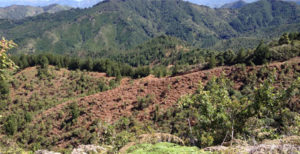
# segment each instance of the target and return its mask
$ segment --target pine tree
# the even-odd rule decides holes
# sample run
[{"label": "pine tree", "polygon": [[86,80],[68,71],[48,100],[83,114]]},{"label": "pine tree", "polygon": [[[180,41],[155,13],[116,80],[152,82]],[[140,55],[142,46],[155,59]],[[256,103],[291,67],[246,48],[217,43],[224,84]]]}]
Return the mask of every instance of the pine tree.
[{"label": "pine tree", "polygon": [[211,68],[212,68],[216,67],[217,63],[215,56],[216,55],[212,55],[209,61],[208,67]]},{"label": "pine tree", "polygon": [[247,54],[247,53],[243,47],[241,50],[240,49],[237,55],[237,60],[239,63],[243,63],[246,58]]},{"label": "pine tree", "polygon": [[262,42],[258,45],[258,46],[254,52],[254,53],[253,57],[254,55],[253,62],[256,64],[263,64],[268,62],[269,59],[270,61],[271,55],[271,51],[270,53],[269,47]]}]

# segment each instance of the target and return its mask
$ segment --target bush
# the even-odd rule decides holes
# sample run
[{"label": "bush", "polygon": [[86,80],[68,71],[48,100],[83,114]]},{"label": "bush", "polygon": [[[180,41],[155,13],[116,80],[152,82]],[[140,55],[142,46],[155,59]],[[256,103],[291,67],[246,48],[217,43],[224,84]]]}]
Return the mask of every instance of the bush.
[{"label": "bush", "polygon": [[[217,79],[213,78],[204,88],[201,84],[195,94],[183,96],[179,101],[178,107],[171,108],[166,112],[158,117],[155,117],[158,125],[165,131],[172,132],[176,135],[183,138],[187,143],[201,147],[221,144],[224,140],[227,141],[230,139],[239,138],[253,138],[260,140],[277,138],[282,135],[297,135],[300,129],[299,125],[300,121],[300,114],[294,111],[290,101],[299,98],[300,78],[296,79],[289,88],[277,87],[275,89],[273,75],[270,75],[270,77],[265,79],[264,83],[257,87],[253,90],[249,89],[246,93],[236,91],[232,89],[232,85],[226,78],[222,77]],[[229,137],[224,137],[230,134],[234,134]]]},{"label": "bush", "polygon": [[136,104],[136,109],[140,110],[144,110],[143,109],[148,107],[149,105],[153,103],[154,99],[153,101],[154,98],[152,97],[154,96],[148,95],[145,97],[138,97],[137,106]]},{"label": "bush", "polygon": [[7,134],[12,135],[13,135],[17,132],[18,128],[18,124],[17,117],[15,115],[12,115],[8,116],[4,124],[5,129]]},{"label": "bush", "polygon": [[258,46],[254,52],[253,56],[254,58],[253,57],[253,62],[257,65],[263,64],[267,63],[270,59],[271,57],[271,53],[268,46],[266,45],[262,42],[258,45]]},{"label": "bush", "polygon": [[7,97],[10,91],[9,86],[9,85],[5,80],[1,80],[0,78],[0,98],[4,99],[5,98]]},{"label": "bush", "polygon": [[80,111],[77,103],[75,102],[73,103],[71,103],[69,107],[69,108],[71,111],[70,110],[71,116],[71,121],[74,121],[75,119],[75,122],[80,115]]},{"label": "bush", "polygon": [[134,73],[132,77],[135,78],[140,78],[145,77],[149,75],[150,75],[150,67],[148,66],[144,67],[139,67],[134,70]]},{"label": "bush", "polygon": [[212,55],[210,59],[208,64],[208,68],[213,68],[217,66],[217,62],[215,56],[216,55]]}]

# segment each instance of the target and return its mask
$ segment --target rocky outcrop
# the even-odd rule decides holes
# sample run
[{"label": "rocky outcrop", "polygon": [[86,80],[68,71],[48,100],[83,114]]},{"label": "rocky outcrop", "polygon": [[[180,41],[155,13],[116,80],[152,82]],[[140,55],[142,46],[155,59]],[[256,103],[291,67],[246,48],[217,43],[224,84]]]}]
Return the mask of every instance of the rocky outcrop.
[{"label": "rocky outcrop", "polygon": [[255,154],[274,153],[282,153],[295,154],[300,152],[300,137],[298,136],[289,136],[291,137],[286,137],[282,139],[272,140],[266,140],[261,143],[262,144],[254,145],[245,145],[237,144],[233,146],[228,147],[224,146],[220,146],[208,147],[203,150],[206,151],[221,153],[226,151],[228,153],[240,153]]},{"label": "rocky outcrop", "polygon": [[80,145],[78,148],[74,149],[73,150],[71,154],[87,154],[91,152],[94,153],[99,153],[97,154],[106,153],[108,150],[107,149],[100,146],[94,145]]},{"label": "rocky outcrop", "polygon": [[36,154],[60,154],[62,153],[50,151],[44,150],[39,150],[34,153]]}]

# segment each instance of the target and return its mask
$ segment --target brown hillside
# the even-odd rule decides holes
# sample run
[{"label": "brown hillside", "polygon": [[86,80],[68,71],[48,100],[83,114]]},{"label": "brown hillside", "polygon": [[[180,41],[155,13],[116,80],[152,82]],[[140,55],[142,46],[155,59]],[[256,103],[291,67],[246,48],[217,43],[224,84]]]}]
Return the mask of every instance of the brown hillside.
[{"label": "brown hillside", "polygon": [[[12,86],[10,89],[10,96],[11,102],[6,105],[8,115],[12,111],[17,111],[20,107],[29,111],[33,112],[41,108],[45,109],[49,108],[66,101],[72,99],[89,95],[99,92],[98,87],[98,82],[101,80],[106,83],[111,79],[106,77],[105,73],[87,72],[74,71],[70,71],[66,69],[62,69],[56,70],[53,66],[49,66],[49,74],[50,74],[47,78],[41,79],[38,76],[38,71],[36,67],[30,67],[23,70],[15,74],[12,79]],[[84,81],[80,81],[83,79],[84,77]],[[2,113],[4,116],[6,113]]]},{"label": "brown hillside", "polygon": [[[182,95],[194,93],[200,81],[205,84],[212,76],[217,76],[223,75],[235,81],[235,86],[237,89],[242,86],[248,76],[256,72],[260,73],[263,76],[262,66],[247,67],[233,66],[225,66],[208,70],[198,71],[191,73],[174,77],[158,78],[151,76],[133,81],[133,82],[128,79],[124,79],[119,87],[111,90],[84,97],[71,101],[60,104],[43,112],[35,118],[34,123],[40,123],[45,121],[50,117],[55,119],[53,123],[53,128],[48,135],[50,136],[54,135],[59,136],[63,135],[66,131],[61,129],[61,123],[71,116],[67,114],[57,116],[62,113],[66,113],[67,107],[70,103],[75,102],[77,103],[82,112],[76,124],[72,129],[74,129],[85,126],[88,127],[91,123],[93,121],[97,119],[110,123],[114,122],[123,116],[129,117],[133,115],[141,121],[151,118],[151,113],[153,113],[155,106],[158,105],[161,111],[175,105],[177,101]],[[278,84],[287,84],[292,80],[284,80],[284,78],[294,78],[298,76],[293,73],[286,71],[287,65],[296,71],[294,72],[300,72],[300,57],[297,57],[285,62],[276,62],[271,64],[266,67],[270,70],[276,69],[276,71],[278,78],[282,78]],[[135,106],[140,98],[150,95],[153,104],[142,110],[137,110]],[[63,146],[67,145],[69,140],[61,138],[62,139],[58,144],[63,147]],[[281,74],[284,73],[283,77],[279,75]]]}]

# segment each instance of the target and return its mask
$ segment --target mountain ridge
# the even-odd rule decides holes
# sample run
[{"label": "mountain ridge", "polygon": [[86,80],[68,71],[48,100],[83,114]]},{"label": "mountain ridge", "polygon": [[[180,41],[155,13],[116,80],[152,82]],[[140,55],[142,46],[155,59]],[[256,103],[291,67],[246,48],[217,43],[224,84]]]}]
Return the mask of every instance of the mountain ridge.
[{"label": "mountain ridge", "polygon": [[21,0],[8,0],[10,1],[5,1],[1,2],[0,6],[3,7],[9,6],[12,5],[28,5],[37,7],[41,7],[50,5],[55,4],[66,5],[70,7],[74,7],[85,8],[90,7],[103,0],[80,0],[82,1],[74,0],[62,0],[64,1],[58,0],[54,0],[48,1],[50,0],[44,1],[39,1]]},{"label": "mountain ridge", "polygon": [[[153,1],[130,0],[124,1],[114,1],[110,0],[101,2],[89,9],[74,9],[54,14],[46,14],[33,17],[16,22],[9,22],[5,20],[0,21],[0,34],[8,38],[16,41],[20,46],[18,52],[23,53],[48,52],[62,53],[81,55],[86,55],[92,53],[118,52],[131,49],[146,41],[163,34],[178,38],[195,47],[219,49],[223,50],[222,46],[216,47],[217,44],[228,44],[227,49],[234,46],[238,47],[249,48],[253,47],[248,40],[253,40],[258,42],[262,39],[267,39],[273,37],[277,37],[286,31],[295,31],[299,30],[300,17],[299,19],[300,10],[298,5],[286,2],[270,0],[262,0],[258,2],[248,4],[244,7],[236,10],[224,9],[212,9],[206,6],[202,6],[179,0]],[[22,31],[26,33],[20,35]]]},{"label": "mountain ridge", "polygon": [[1,7],[0,10],[0,19],[8,19],[17,20],[38,15],[44,13],[54,13],[71,9],[71,7],[59,5],[57,4],[50,4],[52,5],[41,7],[37,7],[25,5],[13,5],[6,7]]},{"label": "mountain ridge", "polygon": [[235,9],[240,8],[248,4],[248,3],[242,0],[240,0],[230,3],[225,4],[222,6],[220,7],[223,8],[230,8]]}]

